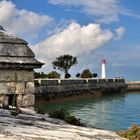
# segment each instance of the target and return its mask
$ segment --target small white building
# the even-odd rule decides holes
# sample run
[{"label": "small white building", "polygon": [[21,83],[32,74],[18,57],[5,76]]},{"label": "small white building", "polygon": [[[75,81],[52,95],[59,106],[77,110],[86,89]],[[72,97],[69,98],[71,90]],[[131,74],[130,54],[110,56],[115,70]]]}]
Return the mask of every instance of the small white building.
[{"label": "small white building", "polygon": [[2,26],[0,26],[0,105],[2,106],[6,106],[14,104],[19,107],[28,107],[33,106],[35,101],[34,90],[34,73],[33,69],[38,68],[39,68],[44,64],[42,63],[41,63],[35,59],[35,56],[31,49],[28,47],[28,43],[24,40],[12,35],[10,35],[4,30]]}]

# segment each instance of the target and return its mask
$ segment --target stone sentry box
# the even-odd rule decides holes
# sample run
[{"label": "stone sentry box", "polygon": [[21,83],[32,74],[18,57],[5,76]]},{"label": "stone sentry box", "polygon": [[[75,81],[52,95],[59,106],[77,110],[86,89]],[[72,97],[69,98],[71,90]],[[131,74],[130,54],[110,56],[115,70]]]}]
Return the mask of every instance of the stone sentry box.
[{"label": "stone sentry box", "polygon": [[10,35],[4,30],[2,26],[0,26],[0,106],[5,106],[12,105],[13,103],[19,107],[30,107],[34,105],[35,98],[34,93],[34,73],[33,69],[38,68],[39,68],[44,64],[42,63],[41,63],[35,59],[35,56],[31,49],[28,47],[28,43],[24,40],[12,35]]}]

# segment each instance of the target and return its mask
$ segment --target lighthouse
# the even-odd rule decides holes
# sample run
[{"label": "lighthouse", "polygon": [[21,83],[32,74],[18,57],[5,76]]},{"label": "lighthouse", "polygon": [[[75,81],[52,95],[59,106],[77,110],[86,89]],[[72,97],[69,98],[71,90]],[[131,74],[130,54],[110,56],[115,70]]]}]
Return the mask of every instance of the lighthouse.
[{"label": "lighthouse", "polygon": [[101,78],[104,79],[106,78],[106,60],[104,58],[102,61],[102,65]]}]

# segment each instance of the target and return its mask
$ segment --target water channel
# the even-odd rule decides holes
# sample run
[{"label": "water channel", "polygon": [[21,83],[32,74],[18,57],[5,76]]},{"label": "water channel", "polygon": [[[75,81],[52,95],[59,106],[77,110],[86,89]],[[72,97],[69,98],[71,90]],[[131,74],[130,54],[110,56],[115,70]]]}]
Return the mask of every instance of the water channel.
[{"label": "water channel", "polygon": [[113,130],[113,131],[126,129],[132,125],[132,124],[136,124],[140,125],[140,93],[124,93],[122,94],[116,94],[101,96],[92,98],[84,99],[78,99],[69,101],[65,101],[50,103],[45,103],[41,104],[41,108],[47,112],[55,110],[62,108],[67,110],[68,111],[73,115],[80,118],[82,122],[86,123],[87,125],[107,130]]}]

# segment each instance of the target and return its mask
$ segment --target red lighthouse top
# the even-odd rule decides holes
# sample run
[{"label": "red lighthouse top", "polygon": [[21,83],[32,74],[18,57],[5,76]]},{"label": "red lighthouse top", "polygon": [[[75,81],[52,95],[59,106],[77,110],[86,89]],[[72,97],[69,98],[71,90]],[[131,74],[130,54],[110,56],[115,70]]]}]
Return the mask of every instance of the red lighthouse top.
[{"label": "red lighthouse top", "polygon": [[106,64],[106,60],[104,59],[102,59],[102,64]]}]

